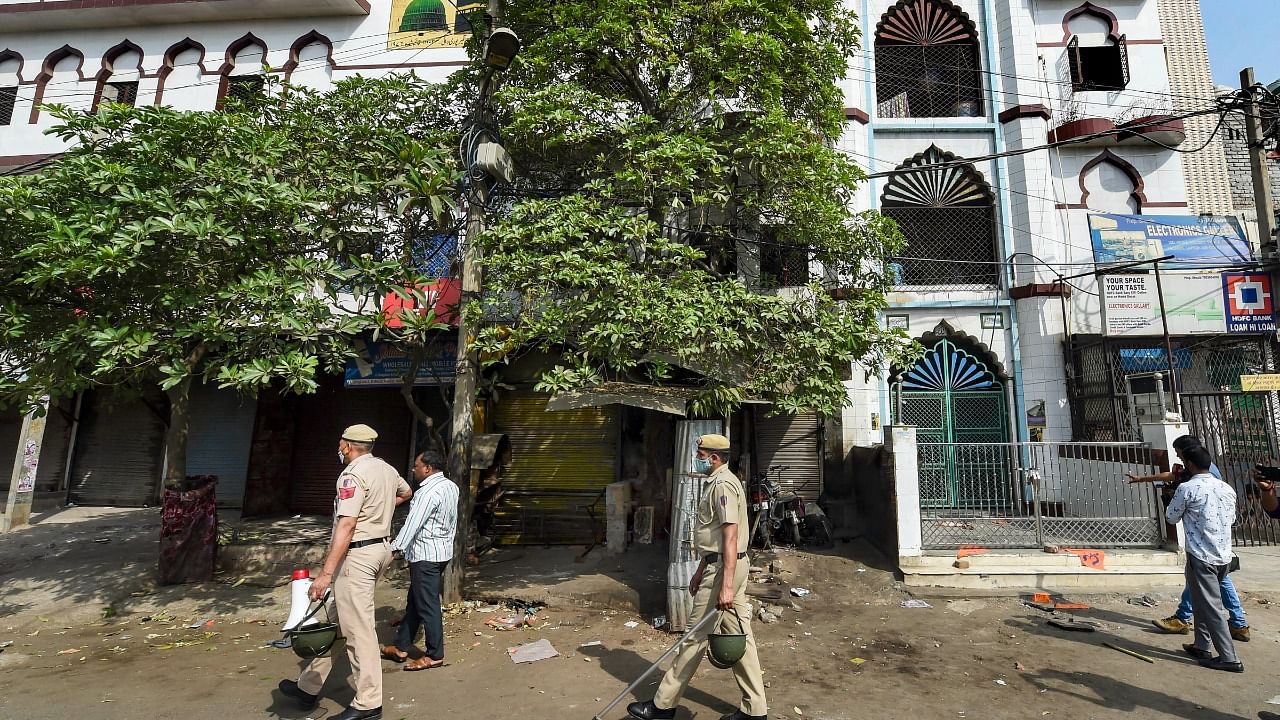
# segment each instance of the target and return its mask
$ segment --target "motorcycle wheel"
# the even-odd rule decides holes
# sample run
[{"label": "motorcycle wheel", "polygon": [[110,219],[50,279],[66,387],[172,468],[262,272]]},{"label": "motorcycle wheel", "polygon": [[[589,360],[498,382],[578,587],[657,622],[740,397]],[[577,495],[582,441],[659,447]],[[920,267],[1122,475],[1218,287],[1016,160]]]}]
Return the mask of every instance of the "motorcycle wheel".
[{"label": "motorcycle wheel", "polygon": [[832,524],[827,517],[821,516],[818,520],[814,535],[815,544],[825,548],[829,548],[834,546],[834,537]]},{"label": "motorcycle wheel", "polygon": [[802,543],[802,538],[799,523],[794,522],[790,523],[793,545],[800,546]]}]

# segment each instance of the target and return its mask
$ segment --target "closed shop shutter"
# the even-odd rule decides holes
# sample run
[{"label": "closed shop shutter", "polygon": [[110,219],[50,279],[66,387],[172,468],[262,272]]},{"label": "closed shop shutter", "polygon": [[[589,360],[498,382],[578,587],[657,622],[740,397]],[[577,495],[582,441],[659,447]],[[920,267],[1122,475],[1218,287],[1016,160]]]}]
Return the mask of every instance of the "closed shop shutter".
[{"label": "closed shop shutter", "polygon": [[398,388],[370,388],[344,389],[341,378],[325,377],[315,394],[302,396],[298,399],[297,422],[292,471],[291,509],[297,513],[332,514],[336,480],[341,469],[337,457],[337,447],[342,431],[350,425],[361,423],[369,425],[380,434],[373,453],[390,464],[407,479],[412,417]]},{"label": "closed shop shutter", "polygon": [[23,417],[19,412],[12,410],[0,410],[0,490],[8,490],[11,482],[13,463],[15,462]]},{"label": "closed shop shutter", "polygon": [[159,417],[145,403],[136,399],[110,403],[106,395],[90,391],[84,397],[70,482],[69,501],[79,505],[135,507],[156,504],[162,469],[165,428]]},{"label": "closed shop shutter", "polygon": [[756,417],[756,437],[757,471],[763,471],[773,465],[790,466],[779,475],[771,473],[770,477],[779,479],[782,488],[796,493],[808,500],[816,500],[822,491],[821,472],[821,440],[819,418],[814,414],[782,415],[770,417],[759,411]]},{"label": "closed shop shutter", "polygon": [[603,538],[605,507],[601,492],[616,479],[620,421],[617,406],[596,407],[550,412],[545,409],[549,398],[546,394],[524,393],[502,396],[493,415],[493,432],[506,433],[512,443],[511,463],[502,474],[504,497],[498,509],[496,520],[499,541],[505,544],[588,544]]},{"label": "closed shop shutter", "polygon": [[217,475],[216,499],[219,507],[240,508],[243,503],[256,409],[256,400],[231,390],[221,389],[211,383],[192,386],[191,394],[187,475]]},{"label": "closed shop shutter", "polygon": [[67,457],[72,428],[72,420],[75,404],[75,398],[61,402],[61,406],[50,406],[46,420],[43,444],[41,448],[36,483],[37,492],[50,492],[65,490],[64,482],[66,478]]}]

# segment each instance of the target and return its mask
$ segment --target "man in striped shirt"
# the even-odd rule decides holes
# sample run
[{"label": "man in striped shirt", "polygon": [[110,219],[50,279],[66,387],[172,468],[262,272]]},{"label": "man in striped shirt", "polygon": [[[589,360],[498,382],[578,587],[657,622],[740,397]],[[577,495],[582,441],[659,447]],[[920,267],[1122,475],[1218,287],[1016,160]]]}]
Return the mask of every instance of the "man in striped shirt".
[{"label": "man in striped shirt", "polygon": [[431,669],[444,664],[443,630],[441,612],[442,575],[452,557],[458,510],[459,488],[443,474],[444,460],[438,452],[426,451],[416,456],[413,472],[420,484],[411,501],[409,515],[392,545],[392,551],[403,553],[411,569],[406,612],[399,626],[395,644],[383,648],[383,656],[398,663],[408,660],[420,626],[425,634],[425,653],[423,657],[409,661],[403,669],[410,671]]}]

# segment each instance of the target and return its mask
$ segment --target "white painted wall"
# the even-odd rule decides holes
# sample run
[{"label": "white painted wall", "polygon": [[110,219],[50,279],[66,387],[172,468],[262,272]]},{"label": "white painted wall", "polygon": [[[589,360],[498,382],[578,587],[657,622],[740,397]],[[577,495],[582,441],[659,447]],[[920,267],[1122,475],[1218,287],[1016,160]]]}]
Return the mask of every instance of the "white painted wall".
[{"label": "white painted wall", "polygon": [[322,90],[338,79],[359,74],[372,75],[411,70],[428,79],[441,80],[467,62],[463,48],[435,47],[426,49],[388,50],[386,44],[392,0],[370,0],[371,12],[368,16],[320,17],[95,28],[41,32],[5,32],[0,27],[0,48],[17,52],[23,60],[0,63],[0,86],[19,85],[19,98],[12,124],[0,127],[0,157],[46,154],[64,150],[62,142],[42,134],[54,122],[44,112],[34,126],[28,122],[42,67],[49,55],[66,44],[84,54],[82,66],[75,57],[57,64],[53,77],[45,83],[45,102],[58,102],[85,109],[91,105],[105,52],[127,39],[143,48],[140,78],[136,56],[120,58],[115,64],[117,77],[140,80],[138,104],[154,103],[166,50],[188,37],[204,47],[203,57],[199,50],[184,51],[172,60],[172,68],[164,79],[163,104],[183,110],[210,110],[214,108],[222,68],[230,45],[250,32],[267,46],[265,59],[257,48],[250,48],[233,59],[232,75],[260,72],[263,60],[278,72],[290,59],[290,47],[309,32],[316,31],[332,40],[332,64],[327,49],[314,45],[301,49],[292,80]]}]

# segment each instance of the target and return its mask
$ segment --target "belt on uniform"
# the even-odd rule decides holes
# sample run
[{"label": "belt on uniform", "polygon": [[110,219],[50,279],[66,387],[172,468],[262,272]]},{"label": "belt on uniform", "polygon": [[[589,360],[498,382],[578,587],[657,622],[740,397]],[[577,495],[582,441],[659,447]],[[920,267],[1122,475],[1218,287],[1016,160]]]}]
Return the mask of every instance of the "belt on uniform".
[{"label": "belt on uniform", "polygon": [[381,543],[387,540],[386,536],[381,538],[369,539],[351,542],[349,545],[349,549],[356,549],[370,545]]},{"label": "belt on uniform", "polygon": [[[709,565],[719,563],[721,559],[720,553],[711,553],[703,557],[704,562]],[[747,557],[747,552],[741,552],[736,555],[739,560]]]}]

